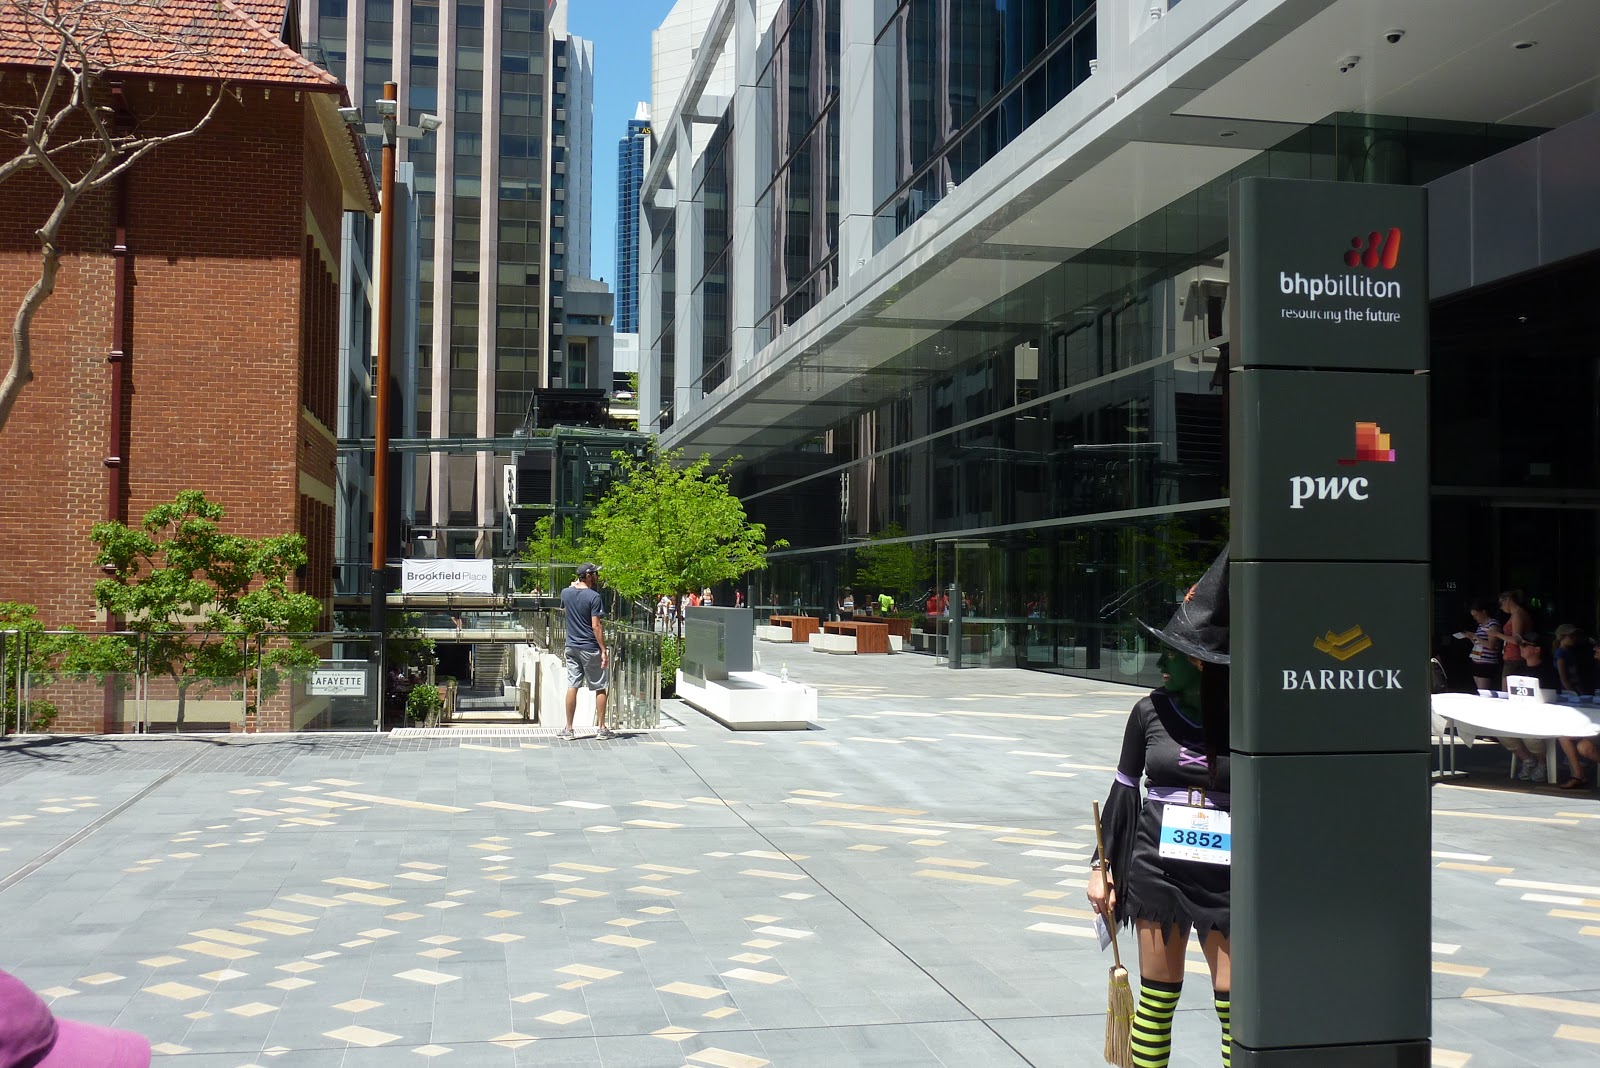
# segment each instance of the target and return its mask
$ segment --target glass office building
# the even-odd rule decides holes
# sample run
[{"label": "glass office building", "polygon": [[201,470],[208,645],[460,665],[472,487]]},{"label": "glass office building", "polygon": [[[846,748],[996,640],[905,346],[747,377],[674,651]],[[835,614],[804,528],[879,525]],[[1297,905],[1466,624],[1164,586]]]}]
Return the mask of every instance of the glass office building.
[{"label": "glass office building", "polygon": [[640,102],[635,118],[629,121],[626,134],[618,142],[618,182],[615,251],[617,277],[615,327],[617,333],[633,334],[638,332],[639,229],[639,194],[652,133],[648,105]]},{"label": "glass office building", "polygon": [[[1600,122],[1583,91],[1593,65],[1562,42],[1600,30],[1600,8],[1554,4],[1532,29],[1505,9],[1446,16],[1421,2],[1390,5],[1403,39],[1390,43],[1355,1],[1281,5],[1252,23],[1232,1],[842,4],[789,0],[770,25],[728,35],[760,43],[737,60],[740,87],[692,168],[661,144],[642,190],[653,268],[645,280],[645,399],[665,446],[735,461],[735,483],[753,517],[790,543],[749,584],[751,604],[832,612],[849,589],[925,609],[920,645],[970,665],[1021,666],[1128,682],[1155,682],[1154,655],[1136,621],[1161,622],[1228,535],[1228,188],[1248,174],[1427,186],[1432,220],[1435,631],[1444,654],[1471,598],[1524,587],[1547,622],[1595,628],[1600,456],[1595,329],[1580,297],[1600,269],[1600,225],[1591,209]],[[839,83],[862,88],[849,108],[836,105]]]},{"label": "glass office building", "polygon": [[[564,290],[567,273],[584,276],[589,268],[593,55],[591,43],[566,33],[566,0],[319,0],[300,9],[302,38],[316,44],[307,52],[350,85],[370,123],[385,81],[396,81],[405,124],[431,112],[445,120],[438,132],[399,142],[398,160],[413,165],[419,215],[415,411],[416,434],[437,439],[508,439],[529,421],[536,388],[564,385]],[[417,454],[403,521],[411,530],[437,535],[446,556],[490,556],[500,549],[493,534],[502,529],[500,471],[509,460],[510,449]],[[367,137],[375,169],[381,141]],[[412,353],[396,353],[397,363],[412,361]]]}]

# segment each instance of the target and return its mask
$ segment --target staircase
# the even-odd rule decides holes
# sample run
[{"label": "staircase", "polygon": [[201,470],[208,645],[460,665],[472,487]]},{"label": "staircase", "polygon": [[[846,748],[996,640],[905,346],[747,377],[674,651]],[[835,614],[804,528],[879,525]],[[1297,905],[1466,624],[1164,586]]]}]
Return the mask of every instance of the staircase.
[{"label": "staircase", "polygon": [[481,693],[500,694],[509,675],[509,651],[507,645],[496,643],[474,644],[472,651],[473,665],[473,689]]},{"label": "staircase", "polygon": [[516,712],[516,699],[505,692],[510,676],[510,649],[505,644],[484,642],[472,645],[473,683],[459,689],[456,707],[450,723],[459,725],[516,722],[523,718]]}]

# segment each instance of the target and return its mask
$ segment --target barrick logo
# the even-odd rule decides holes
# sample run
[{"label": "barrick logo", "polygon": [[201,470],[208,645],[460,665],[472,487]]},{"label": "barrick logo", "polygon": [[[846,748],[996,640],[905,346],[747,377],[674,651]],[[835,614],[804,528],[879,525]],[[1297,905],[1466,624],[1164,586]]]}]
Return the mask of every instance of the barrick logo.
[{"label": "barrick logo", "polygon": [[[1401,669],[1320,668],[1316,669],[1282,669],[1282,691],[1310,690],[1315,691],[1402,690]],[[1313,641],[1313,648],[1342,663],[1373,647],[1372,639],[1358,625],[1340,634],[1330,631]]]},{"label": "barrick logo", "polygon": [[[1305,500],[1337,500],[1345,497],[1355,501],[1368,501],[1369,481],[1364,477],[1332,477],[1290,476],[1291,510],[1303,510]],[[1396,463],[1396,453],[1391,444],[1391,435],[1383,432],[1376,422],[1359,422],[1355,423],[1356,453],[1355,458],[1338,458],[1337,463],[1343,467],[1365,462]]]}]

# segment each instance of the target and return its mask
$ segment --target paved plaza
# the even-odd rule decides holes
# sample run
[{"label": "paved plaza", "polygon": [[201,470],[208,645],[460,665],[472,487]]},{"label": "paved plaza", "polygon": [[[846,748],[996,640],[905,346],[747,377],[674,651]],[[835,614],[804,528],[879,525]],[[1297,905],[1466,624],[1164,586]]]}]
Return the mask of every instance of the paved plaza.
[{"label": "paved plaza", "polygon": [[[187,1068],[536,1065],[647,1068],[1098,1065],[1109,957],[1097,951],[1083,897],[1091,800],[1104,798],[1134,689],[1009,670],[950,672],[924,657],[835,658],[799,651],[787,655],[789,675],[821,688],[820,731],[737,735],[673,705],[680,727],[609,743],[556,743],[547,731],[365,737],[50,739],[0,745],[0,963],[43,992],[61,1015],[143,1031],[166,1062]],[[1434,789],[1435,1065],[1480,1068],[1582,1063],[1600,1060],[1600,804],[1595,795],[1506,787],[1492,775]],[[1218,1034],[1201,957],[1192,953],[1173,1065],[1215,1065]]]}]

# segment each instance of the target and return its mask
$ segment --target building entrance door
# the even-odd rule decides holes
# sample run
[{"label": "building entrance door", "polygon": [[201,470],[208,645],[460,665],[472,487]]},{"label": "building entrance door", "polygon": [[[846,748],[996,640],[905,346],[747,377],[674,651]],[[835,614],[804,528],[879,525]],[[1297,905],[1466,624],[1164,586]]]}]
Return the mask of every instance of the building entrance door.
[{"label": "building entrance door", "polygon": [[1452,679],[1466,676],[1465,643],[1449,638],[1455,631],[1470,630],[1467,610],[1476,598],[1494,603],[1502,590],[1523,590],[1548,651],[1557,625],[1572,624],[1594,637],[1600,617],[1600,500],[1561,503],[1508,496],[1481,498],[1435,496],[1433,523],[1434,640]]}]

